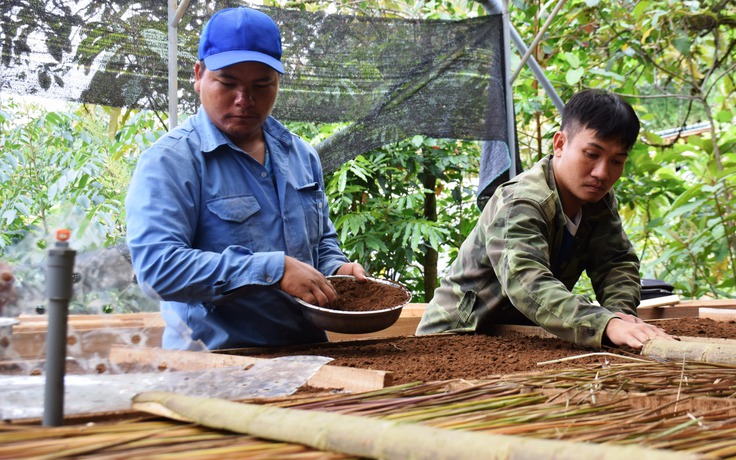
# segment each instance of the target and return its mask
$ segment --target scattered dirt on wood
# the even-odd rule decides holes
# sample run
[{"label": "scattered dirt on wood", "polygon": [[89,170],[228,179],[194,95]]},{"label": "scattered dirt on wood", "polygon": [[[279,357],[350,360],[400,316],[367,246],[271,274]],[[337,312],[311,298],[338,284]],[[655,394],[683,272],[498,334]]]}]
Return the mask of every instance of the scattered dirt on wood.
[{"label": "scattered dirt on wood", "polygon": [[331,308],[335,310],[350,311],[373,311],[386,309],[404,304],[408,301],[408,295],[406,291],[398,287],[373,280],[369,280],[365,282],[359,282],[353,278],[349,277],[336,277],[330,279],[331,284],[334,286],[338,294],[338,300]]},{"label": "scattered dirt on wood", "polygon": [[[626,362],[625,356],[640,356],[634,349],[606,347],[601,352],[616,354],[621,357],[600,354],[542,365],[538,363],[597,352],[556,338],[543,338],[518,335],[509,336],[461,335],[448,334],[422,337],[398,337],[394,338],[331,343],[293,349],[286,353],[282,351],[259,354],[259,357],[283,356],[287,354],[323,355],[333,358],[332,365],[389,371],[394,373],[394,383],[399,384],[420,381],[424,382],[459,378],[470,379],[481,379],[489,376],[552,369],[568,368],[606,362]],[[653,321],[670,334],[686,337],[702,337],[736,339],[736,322],[718,322],[708,319],[685,318]]]}]

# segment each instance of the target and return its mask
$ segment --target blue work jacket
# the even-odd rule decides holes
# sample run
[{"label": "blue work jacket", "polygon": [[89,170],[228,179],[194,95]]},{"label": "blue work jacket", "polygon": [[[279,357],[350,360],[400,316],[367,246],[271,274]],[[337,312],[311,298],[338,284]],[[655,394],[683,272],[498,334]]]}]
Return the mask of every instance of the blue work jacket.
[{"label": "blue work jacket", "polygon": [[288,255],[313,266],[326,275],[332,274],[348,260],[339,248],[336,232],[329,217],[319,157],[313,148],[270,116],[263,126],[269,161],[265,167],[235,145],[209,119],[202,107],[198,113],[160,139],[140,156],[126,198],[127,238],[138,283],[148,295],[160,299],[162,313],[166,323],[162,346],[172,349],[197,349],[202,343],[209,349],[261,346],[278,346],[327,340],[325,332],[313,326],[302,314],[299,304],[278,288],[284,269],[284,256]]}]

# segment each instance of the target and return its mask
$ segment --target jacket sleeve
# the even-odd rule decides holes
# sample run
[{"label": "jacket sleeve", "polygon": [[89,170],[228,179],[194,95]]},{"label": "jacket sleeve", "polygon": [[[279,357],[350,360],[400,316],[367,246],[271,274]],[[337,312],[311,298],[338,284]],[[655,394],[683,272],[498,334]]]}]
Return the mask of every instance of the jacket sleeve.
[{"label": "jacket sleeve", "polygon": [[600,348],[604,330],[613,313],[605,308],[591,303],[584,297],[573,293],[559,280],[554,277],[551,268],[551,224],[554,211],[554,195],[550,195],[546,202],[539,203],[533,200],[506,197],[499,203],[495,218],[483,223],[486,234],[487,252],[502,289],[513,305],[532,321],[559,337],[578,344]]},{"label": "jacket sleeve", "polygon": [[636,315],[636,308],[640,301],[641,282],[640,277],[640,263],[633,247],[625,233],[618,213],[616,200],[612,194],[601,201],[602,208],[601,213],[597,216],[598,224],[591,237],[590,247],[595,249],[589,256],[589,265],[586,270],[600,304],[610,311]]}]

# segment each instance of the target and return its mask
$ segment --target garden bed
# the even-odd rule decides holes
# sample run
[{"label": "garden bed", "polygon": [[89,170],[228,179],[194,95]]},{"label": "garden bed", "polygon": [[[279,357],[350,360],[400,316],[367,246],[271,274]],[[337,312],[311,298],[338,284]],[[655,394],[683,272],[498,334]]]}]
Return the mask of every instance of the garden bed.
[{"label": "garden bed", "polygon": [[[606,347],[598,353],[591,349],[575,345],[559,339],[510,333],[500,336],[446,334],[420,337],[399,337],[328,343],[318,345],[275,350],[263,350],[247,349],[235,352],[263,358],[299,354],[328,356],[334,359],[329,365],[381,370],[392,372],[394,384],[420,381],[424,382],[459,378],[466,379],[481,379],[495,375],[535,371],[543,369],[561,369],[583,364],[607,362],[626,362],[628,357],[639,357],[638,351],[628,348]],[[668,333],[678,336],[736,339],[736,321],[720,322],[707,319],[690,318],[654,321]],[[555,361],[579,355],[591,355],[586,357],[572,360]],[[556,361],[542,365],[538,363]]]}]

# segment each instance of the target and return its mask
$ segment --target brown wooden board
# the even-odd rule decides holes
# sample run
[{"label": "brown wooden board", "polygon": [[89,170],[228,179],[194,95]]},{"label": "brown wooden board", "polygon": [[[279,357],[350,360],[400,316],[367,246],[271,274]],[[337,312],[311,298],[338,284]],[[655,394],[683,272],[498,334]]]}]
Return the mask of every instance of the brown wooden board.
[{"label": "brown wooden board", "polygon": [[[158,348],[136,348],[113,346],[110,351],[109,360],[114,364],[122,365],[126,364],[145,365],[155,368],[174,370],[194,370],[233,366],[248,366],[264,360],[263,358],[241,355],[215,353],[166,350]],[[385,371],[323,365],[307,383],[314,387],[329,389],[340,389],[353,392],[370,391],[384,388],[393,384],[393,373]]]},{"label": "brown wooden board", "polygon": [[[75,356],[81,358],[96,356],[106,357],[109,353],[111,347],[115,345],[122,345],[148,347],[160,346],[163,328],[149,327],[151,328],[139,327],[128,328],[122,327],[107,327],[95,329],[77,330],[70,324],[67,336],[67,356]],[[11,345],[6,353],[6,358],[23,359],[39,359],[45,356],[46,331],[36,331],[34,332],[14,332],[11,338]]]},{"label": "brown wooden board", "polygon": [[698,317],[700,308],[725,309],[732,309],[736,308],[736,300],[728,299],[719,299],[715,300],[691,300],[687,301],[683,300],[674,305],[654,306],[644,306],[637,309],[638,316],[644,320],[692,317]]}]

